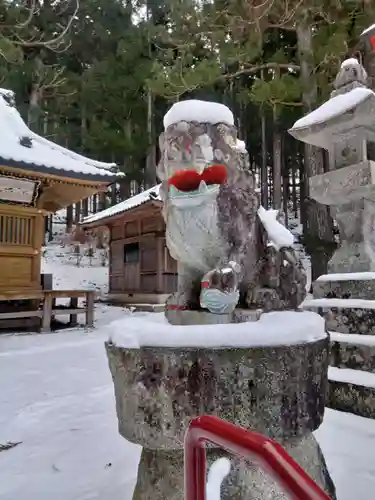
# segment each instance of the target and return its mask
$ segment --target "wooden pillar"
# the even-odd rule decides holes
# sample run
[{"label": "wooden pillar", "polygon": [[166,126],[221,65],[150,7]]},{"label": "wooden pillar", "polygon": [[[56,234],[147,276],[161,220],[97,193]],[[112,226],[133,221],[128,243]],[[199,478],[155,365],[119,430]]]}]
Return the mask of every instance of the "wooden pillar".
[{"label": "wooden pillar", "polygon": [[91,291],[93,292],[88,292],[86,296],[86,324],[89,328],[94,326],[94,306],[95,292]]},{"label": "wooden pillar", "polygon": [[41,331],[43,332],[41,333],[49,333],[51,330],[52,307],[53,300],[51,295],[47,293],[45,295],[43,307],[42,327]]}]

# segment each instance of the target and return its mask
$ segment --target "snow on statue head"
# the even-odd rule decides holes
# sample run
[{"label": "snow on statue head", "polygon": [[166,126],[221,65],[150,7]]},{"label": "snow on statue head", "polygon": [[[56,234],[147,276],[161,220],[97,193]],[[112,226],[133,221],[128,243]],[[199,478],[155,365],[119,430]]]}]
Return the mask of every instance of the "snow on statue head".
[{"label": "snow on statue head", "polygon": [[[178,263],[178,291],[167,302],[167,317],[169,309],[207,309],[213,313],[231,313],[238,305],[269,310],[297,306],[304,297],[305,278],[301,267],[290,248],[281,259],[280,245],[267,246],[267,237],[258,215],[259,203],[253,176],[249,168],[248,154],[243,142],[238,140],[232,112],[224,105],[211,102],[188,100],[173,105],[164,118],[165,131],[160,138],[161,159],[158,168],[158,175],[162,183],[161,194],[164,204],[164,216],[166,223],[166,241],[171,255]],[[291,280],[290,293],[285,291],[285,278]],[[274,228],[280,225],[274,216],[273,234],[281,234]],[[296,280],[301,286],[294,287]]]}]

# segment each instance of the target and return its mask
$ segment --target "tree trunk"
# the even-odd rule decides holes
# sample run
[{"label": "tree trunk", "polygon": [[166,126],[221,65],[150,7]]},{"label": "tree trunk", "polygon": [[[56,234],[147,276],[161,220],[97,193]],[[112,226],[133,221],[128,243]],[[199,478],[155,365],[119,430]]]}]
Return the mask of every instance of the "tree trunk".
[{"label": "tree trunk", "polygon": [[[308,198],[309,188],[308,183],[308,179],[313,176],[324,173],[324,165],[323,150],[314,146],[304,144],[304,166],[306,197],[301,198],[301,202],[305,203],[304,240],[305,246],[311,258],[312,272],[312,279],[313,281],[323,274],[327,273],[327,264],[335,248],[333,228],[333,221],[328,207],[320,204]],[[314,73],[313,60],[313,50],[312,29],[307,18],[298,21],[296,30],[297,34],[297,41],[301,70],[301,79],[303,96],[303,102],[306,112],[310,112],[316,106],[317,96],[317,85]]]},{"label": "tree trunk", "polygon": [[130,196],[130,185],[128,179],[125,178],[121,180],[120,185],[120,197],[121,201],[128,199]]},{"label": "tree trunk", "polygon": [[261,181],[261,203],[267,210],[268,206],[268,180],[267,157],[267,149],[266,126],[266,117],[265,112],[263,107],[260,111],[261,117],[261,152],[262,154],[261,173],[260,177]]},{"label": "tree trunk", "polygon": [[107,207],[106,192],[100,192],[99,197],[99,211],[105,210]]},{"label": "tree trunk", "polygon": [[39,130],[38,124],[39,114],[39,97],[40,99],[39,90],[39,85],[33,83],[31,93],[29,99],[29,105],[27,121],[29,128],[36,132],[40,131]]},{"label": "tree trunk", "polygon": [[29,99],[29,104],[27,122],[29,128],[36,132],[40,132],[39,124],[40,116],[40,105],[43,97],[42,94],[42,89],[40,83],[42,78],[43,70],[43,62],[40,56],[38,55],[34,58],[33,67],[33,78],[34,80],[32,84]]},{"label": "tree trunk", "polygon": [[75,203],[75,210],[74,223],[78,225],[81,219],[81,202],[79,201]]},{"label": "tree trunk", "polygon": [[289,164],[286,157],[285,152],[285,147],[284,149],[282,159],[282,182],[283,184],[282,199],[284,216],[285,226],[289,228],[289,212],[288,208],[289,196],[289,186],[290,188],[289,179]]},{"label": "tree trunk", "polygon": [[117,185],[116,183],[111,186],[111,206],[113,206],[117,204]]},{"label": "tree trunk", "polygon": [[53,238],[53,214],[50,214],[48,217],[48,242],[52,242]]},{"label": "tree trunk", "polygon": [[84,105],[82,105],[81,112],[81,129],[80,127],[81,133],[81,151],[84,152],[85,150],[85,145],[87,133],[87,128],[86,111]]},{"label": "tree trunk", "polygon": [[298,210],[297,189],[296,168],[297,167],[296,162],[292,160],[291,165],[292,185],[292,201],[294,217],[297,219],[298,217]]},{"label": "tree trunk", "polygon": [[147,116],[148,145],[148,152],[146,162],[146,166],[145,185],[146,189],[155,186],[157,182],[156,173],[156,150],[154,142],[153,133],[153,98],[151,90],[148,91],[147,106],[148,111]]},{"label": "tree trunk", "polygon": [[[156,149],[154,141],[154,126],[153,119],[154,121],[153,109],[154,101],[152,92],[149,87],[147,95],[147,124],[148,146],[148,153],[147,153],[145,178],[144,180],[146,189],[155,186],[157,182],[156,169]],[[147,20],[150,21],[150,20],[154,21],[152,18],[152,6],[151,2],[147,1]],[[151,61],[153,58],[151,40],[149,34],[148,47],[149,57]]]},{"label": "tree trunk", "polygon": [[282,174],[281,170],[282,150],[282,141],[281,136],[276,109],[274,109],[273,114],[273,208],[280,210],[282,206]]},{"label": "tree trunk", "polygon": [[83,217],[87,217],[89,212],[89,198],[84,198],[86,199],[82,200],[82,213]]}]

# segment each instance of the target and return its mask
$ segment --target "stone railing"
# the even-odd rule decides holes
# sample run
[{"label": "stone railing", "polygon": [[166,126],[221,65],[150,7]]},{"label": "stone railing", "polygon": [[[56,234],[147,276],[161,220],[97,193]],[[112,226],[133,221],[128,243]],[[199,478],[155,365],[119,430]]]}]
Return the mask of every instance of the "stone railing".
[{"label": "stone railing", "polygon": [[328,275],[320,277],[314,285],[314,298],[304,300],[303,309],[315,311],[325,317],[327,326],[330,336],[330,365],[328,373],[329,383],[328,406],[334,409],[351,413],[361,416],[375,419],[375,300],[369,300],[362,297],[375,296],[375,273],[352,273],[348,275]]}]

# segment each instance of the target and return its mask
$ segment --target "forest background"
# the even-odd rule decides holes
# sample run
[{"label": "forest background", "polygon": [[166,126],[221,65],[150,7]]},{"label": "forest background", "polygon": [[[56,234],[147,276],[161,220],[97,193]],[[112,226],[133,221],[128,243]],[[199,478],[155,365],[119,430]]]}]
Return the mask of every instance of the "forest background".
[{"label": "forest background", "polygon": [[303,227],[303,242],[312,259],[313,279],[326,271],[326,263],[336,245],[334,224],[327,208],[308,199],[308,177],[327,170],[326,152],[298,143],[287,132],[294,121],[329,97],[333,81],[342,61],[348,57],[361,57],[358,45],[359,34],[375,21],[375,2],[371,0],[26,0],[20,1],[0,0],[0,86],[15,91],[18,108],[31,129],[67,147],[97,159],[116,162],[126,175],[121,184],[99,198],[95,197],[67,210],[67,228],[81,217],[115,203],[157,183],[155,166],[158,160],[157,138],[162,130],[163,115],[173,102],[189,98],[196,98],[221,102],[230,107],[235,114],[239,137],[246,142],[252,169],[259,179],[263,205],[278,208],[300,220]]}]

